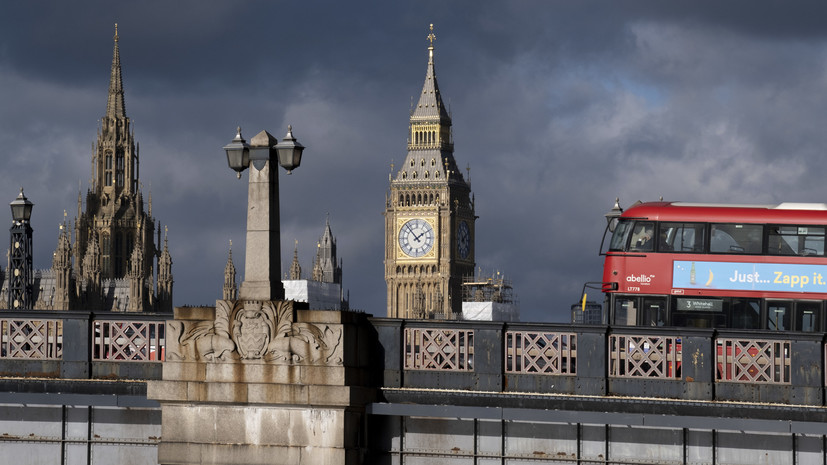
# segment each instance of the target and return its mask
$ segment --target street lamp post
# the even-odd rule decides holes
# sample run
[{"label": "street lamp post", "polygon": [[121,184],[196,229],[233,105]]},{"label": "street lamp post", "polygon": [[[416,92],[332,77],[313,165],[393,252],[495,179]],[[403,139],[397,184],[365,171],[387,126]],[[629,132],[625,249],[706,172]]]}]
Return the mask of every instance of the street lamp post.
[{"label": "street lamp post", "polygon": [[26,198],[21,187],[20,193],[16,199],[10,203],[13,221],[10,231],[10,240],[8,306],[9,310],[32,310],[32,294],[31,289],[32,267],[32,229],[30,223],[32,209],[34,204]]},{"label": "street lamp post", "polygon": [[300,165],[303,148],[292,135],[292,127],[288,126],[287,134],[280,143],[266,131],[262,131],[251,139],[249,146],[242,136],[240,127],[231,143],[224,147],[230,168],[236,171],[239,178],[244,170],[250,167],[248,194],[245,275],[239,291],[239,299],[263,301],[284,300],[284,290],[281,280],[279,200],[278,174],[273,162],[277,161],[289,174]]},{"label": "street lamp post", "polygon": [[616,198],[614,205],[611,210],[604,215],[607,221],[607,226],[610,232],[614,232],[615,228],[620,217],[623,211],[619,204],[619,198]]}]

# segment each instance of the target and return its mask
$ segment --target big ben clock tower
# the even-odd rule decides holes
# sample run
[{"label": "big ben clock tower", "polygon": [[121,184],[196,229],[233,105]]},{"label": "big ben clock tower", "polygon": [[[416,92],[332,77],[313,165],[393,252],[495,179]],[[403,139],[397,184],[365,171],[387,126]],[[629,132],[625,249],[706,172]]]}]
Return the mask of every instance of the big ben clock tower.
[{"label": "big ben clock tower", "polygon": [[385,219],[385,276],[387,284],[387,316],[395,318],[454,318],[461,314],[462,303],[461,286],[463,276],[473,275],[475,265],[474,256],[475,213],[470,184],[463,177],[453,156],[452,123],[440,94],[434,69],[434,36],[431,24],[428,50],[429,56],[425,81],[419,100],[410,117],[407,155],[403,164],[390,180],[390,193],[386,202]]}]

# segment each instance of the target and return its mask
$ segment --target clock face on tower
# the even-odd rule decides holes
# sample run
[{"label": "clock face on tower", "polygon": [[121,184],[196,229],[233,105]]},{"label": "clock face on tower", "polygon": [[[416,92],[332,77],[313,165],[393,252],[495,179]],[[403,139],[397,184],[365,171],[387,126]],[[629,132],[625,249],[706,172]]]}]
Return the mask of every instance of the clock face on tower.
[{"label": "clock face on tower", "polygon": [[460,258],[464,259],[468,258],[470,251],[470,231],[468,225],[465,221],[460,221],[458,228],[457,235],[457,248]]},{"label": "clock face on tower", "polygon": [[398,238],[398,242],[400,247],[405,254],[410,257],[417,258],[422,257],[433,249],[435,236],[433,228],[429,222],[423,219],[411,219],[403,224],[399,231]]}]

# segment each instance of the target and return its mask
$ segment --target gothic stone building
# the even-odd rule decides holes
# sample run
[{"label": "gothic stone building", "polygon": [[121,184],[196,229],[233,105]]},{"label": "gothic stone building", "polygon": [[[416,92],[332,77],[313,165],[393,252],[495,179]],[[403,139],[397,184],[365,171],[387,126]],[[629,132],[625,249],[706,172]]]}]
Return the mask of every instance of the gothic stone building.
[{"label": "gothic stone building", "polygon": [[308,303],[312,309],[340,310],[349,310],[349,299],[344,297],[342,282],[342,260],[337,258],[336,239],[333,235],[328,217],[323,234],[317,243],[317,250],[313,263],[310,279],[303,279],[301,267],[299,263],[297,249],[294,250],[294,255],[287,278],[283,282],[285,290],[285,295],[288,300],[294,300]]},{"label": "gothic stone building", "polygon": [[390,182],[390,190],[385,209],[385,277],[387,285],[387,316],[394,318],[457,318],[462,312],[462,277],[473,275],[475,264],[474,252],[475,214],[470,184],[463,177],[453,156],[452,121],[441,97],[434,69],[434,33],[428,34],[428,61],[425,82],[417,104],[411,111],[408,140],[408,152],[404,162]]},{"label": "gothic stone building", "polygon": [[[36,272],[33,287],[34,308],[39,309],[69,310],[74,309],[137,312],[172,312],[172,263],[165,234],[162,247],[160,227],[152,216],[151,194],[145,211],[139,176],[139,151],[126,114],[116,25],[107,105],[93,150],[91,186],[87,192],[85,209],[79,192],[73,242],[65,217],[60,229],[51,269]],[[0,304],[6,302],[6,298],[0,298]]]}]

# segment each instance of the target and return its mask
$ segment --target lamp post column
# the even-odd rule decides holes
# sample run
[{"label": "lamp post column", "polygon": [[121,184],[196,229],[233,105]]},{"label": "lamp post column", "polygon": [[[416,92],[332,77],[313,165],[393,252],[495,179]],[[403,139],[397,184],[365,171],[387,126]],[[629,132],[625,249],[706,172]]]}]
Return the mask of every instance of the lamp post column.
[{"label": "lamp post column", "polygon": [[250,168],[248,194],[245,275],[239,291],[239,300],[264,301],[283,300],[285,295],[281,277],[279,200],[278,171],[277,164],[286,169],[288,174],[300,165],[302,152],[304,148],[292,135],[292,127],[288,126],[288,132],[280,143],[266,131],[262,131],[251,139],[249,146],[241,135],[240,127],[236,136],[225,148],[229,166],[238,173],[239,178],[244,170]]},{"label": "lamp post column", "polygon": [[251,139],[249,149],[250,153],[246,245],[245,268],[244,280],[239,291],[239,298],[243,300],[252,300],[267,301],[284,299],[284,290],[281,280],[279,196],[278,169],[275,146],[278,141],[264,130]]},{"label": "lamp post column", "polygon": [[9,275],[8,306],[9,310],[32,310],[32,288],[31,290],[32,270],[32,229],[30,225],[30,220],[33,203],[26,198],[21,187],[20,193],[16,199],[10,203],[13,219],[13,223],[10,229],[10,252]]}]

